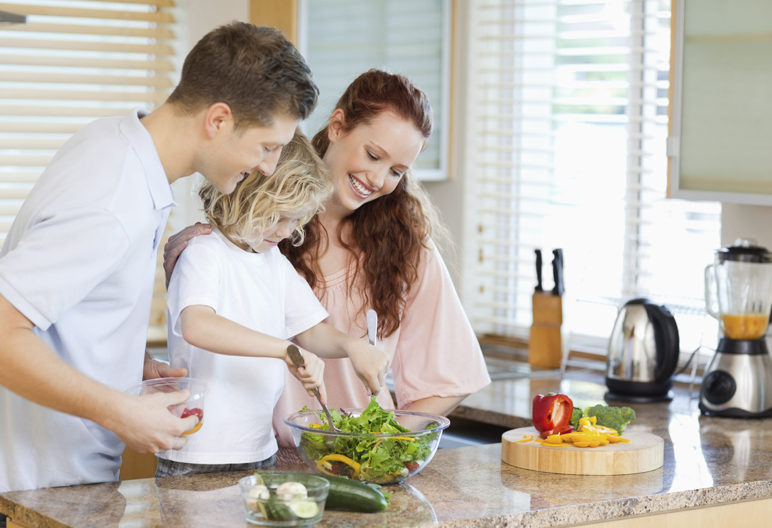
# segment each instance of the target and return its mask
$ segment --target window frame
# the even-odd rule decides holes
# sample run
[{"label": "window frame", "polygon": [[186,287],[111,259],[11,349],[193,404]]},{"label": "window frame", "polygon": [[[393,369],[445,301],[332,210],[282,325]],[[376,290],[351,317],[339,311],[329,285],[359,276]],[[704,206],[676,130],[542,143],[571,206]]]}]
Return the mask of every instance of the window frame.
[{"label": "window frame", "polygon": [[[441,78],[440,83],[442,104],[437,104],[432,100],[432,109],[435,115],[442,115],[439,128],[435,125],[432,134],[439,135],[438,144],[438,166],[430,169],[419,169],[413,171],[417,179],[423,182],[437,182],[450,180],[452,172],[450,162],[450,145],[453,127],[451,110],[453,94],[452,90],[453,68],[453,27],[454,19],[457,8],[457,0],[441,0],[444,8],[441,24]],[[308,13],[309,3],[315,0],[295,0],[297,4],[297,44],[298,48],[304,56],[308,57],[308,28],[310,24]],[[307,135],[312,136],[317,130],[306,130]],[[317,69],[312,66],[315,74]],[[323,109],[316,108],[316,112]],[[334,96],[340,96],[342,92]]]}]

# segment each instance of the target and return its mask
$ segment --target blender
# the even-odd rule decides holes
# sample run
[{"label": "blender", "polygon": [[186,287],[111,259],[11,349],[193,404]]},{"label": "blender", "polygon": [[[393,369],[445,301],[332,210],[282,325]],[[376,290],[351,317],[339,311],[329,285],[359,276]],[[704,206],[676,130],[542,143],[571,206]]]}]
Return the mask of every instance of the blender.
[{"label": "blender", "polygon": [[772,307],[772,255],[764,248],[756,245],[750,240],[738,239],[734,244],[716,251],[714,263],[705,268],[705,291],[706,311],[719,321],[721,335],[715,354],[705,370],[701,387],[699,407],[703,414],[714,416],[726,416],[747,418],[772,416],[772,362],[766,345],[765,336]]}]

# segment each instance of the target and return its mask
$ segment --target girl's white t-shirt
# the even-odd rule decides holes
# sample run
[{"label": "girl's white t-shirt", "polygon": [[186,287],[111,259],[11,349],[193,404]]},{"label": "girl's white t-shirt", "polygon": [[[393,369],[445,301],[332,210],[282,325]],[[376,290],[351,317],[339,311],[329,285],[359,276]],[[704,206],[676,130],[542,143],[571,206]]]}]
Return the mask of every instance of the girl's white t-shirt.
[{"label": "girl's white t-shirt", "polygon": [[[168,339],[170,362],[173,367],[187,367],[189,376],[206,379],[208,386],[204,401],[204,416],[201,429],[188,437],[184,449],[164,451],[159,456],[175,461],[203,464],[229,464],[254,462],[266,459],[278,450],[271,423],[273,409],[283,389],[287,367],[281,359],[232,356],[213,353],[193,346],[183,340],[180,330],[180,314],[185,307],[193,305],[209,306],[219,315],[251,329],[282,339],[289,339],[323,321],[328,316],[309,286],[276,247],[262,254],[241,250],[216,230],[211,234],[193,238],[181,255],[174,269],[167,295],[169,332]],[[290,382],[301,383],[293,378]]]}]

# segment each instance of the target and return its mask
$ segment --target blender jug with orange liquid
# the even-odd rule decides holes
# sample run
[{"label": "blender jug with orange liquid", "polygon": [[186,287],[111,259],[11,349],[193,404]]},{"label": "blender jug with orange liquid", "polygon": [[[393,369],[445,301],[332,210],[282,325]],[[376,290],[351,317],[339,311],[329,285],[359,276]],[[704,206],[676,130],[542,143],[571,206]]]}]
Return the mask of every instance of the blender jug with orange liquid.
[{"label": "blender jug with orange liquid", "polygon": [[764,248],[756,245],[750,240],[738,239],[734,244],[717,250],[714,263],[705,268],[705,299],[707,312],[719,321],[721,335],[716,352],[705,371],[702,382],[699,407],[704,414],[721,416],[752,417],[772,416],[772,360],[769,355],[765,338],[772,308],[772,254]]}]

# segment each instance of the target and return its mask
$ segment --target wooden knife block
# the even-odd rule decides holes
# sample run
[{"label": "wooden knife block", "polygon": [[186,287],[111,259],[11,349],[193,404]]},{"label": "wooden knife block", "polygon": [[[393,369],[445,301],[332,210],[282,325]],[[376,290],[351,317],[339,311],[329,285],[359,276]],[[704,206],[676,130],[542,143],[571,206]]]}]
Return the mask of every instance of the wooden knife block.
[{"label": "wooden knife block", "polygon": [[547,368],[560,368],[562,359],[562,347],[561,326],[563,321],[562,304],[562,297],[546,292],[535,292],[532,297],[532,307],[533,321],[530,328],[529,341],[529,363],[532,367]]}]

